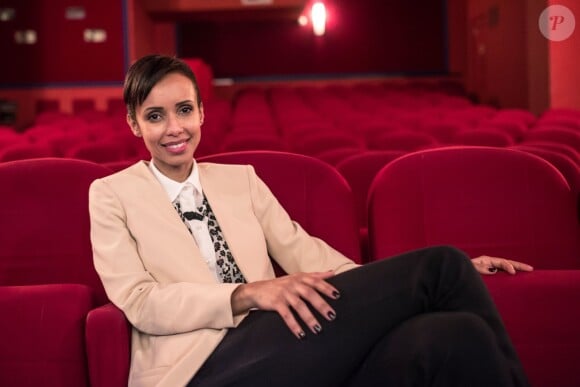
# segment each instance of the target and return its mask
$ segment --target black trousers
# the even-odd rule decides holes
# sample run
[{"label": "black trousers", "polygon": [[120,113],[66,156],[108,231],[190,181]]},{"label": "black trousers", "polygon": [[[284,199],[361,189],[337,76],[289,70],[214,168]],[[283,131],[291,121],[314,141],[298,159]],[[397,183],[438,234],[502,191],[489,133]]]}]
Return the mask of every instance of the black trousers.
[{"label": "black trousers", "polygon": [[264,386],[289,387],[462,386],[527,386],[528,382],[498,313],[481,278],[465,254],[451,247],[436,247],[415,251],[369,264],[328,279],[341,293],[341,299],[329,301],[338,314],[332,323],[319,316],[322,330],[317,336],[304,327],[307,337],[300,341],[291,333],[277,313],[264,311],[253,312],[236,328],[230,331],[190,382],[188,387],[221,387],[225,386],[256,387]]}]

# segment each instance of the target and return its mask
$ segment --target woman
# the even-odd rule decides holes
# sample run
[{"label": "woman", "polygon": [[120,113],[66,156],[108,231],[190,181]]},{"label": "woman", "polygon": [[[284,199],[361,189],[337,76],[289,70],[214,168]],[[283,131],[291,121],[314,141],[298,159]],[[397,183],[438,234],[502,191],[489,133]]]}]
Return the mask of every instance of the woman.
[{"label": "woman", "polygon": [[[90,188],[91,233],[95,265],[111,301],[123,311],[133,327],[130,386],[375,386],[382,385],[501,386],[526,385],[527,381],[497,312],[478,274],[505,270],[515,275],[516,270],[532,270],[527,264],[484,256],[470,261],[461,251],[448,247],[424,249],[360,267],[294,223],[250,166],[196,163],[193,156],[200,139],[204,114],[195,77],[187,65],[175,58],[153,55],[138,60],[128,71],[123,95],[128,108],[128,123],[135,135],[143,138],[152,160],[138,163],[118,173],[95,181]],[[275,278],[269,256],[276,260],[289,275]]]}]

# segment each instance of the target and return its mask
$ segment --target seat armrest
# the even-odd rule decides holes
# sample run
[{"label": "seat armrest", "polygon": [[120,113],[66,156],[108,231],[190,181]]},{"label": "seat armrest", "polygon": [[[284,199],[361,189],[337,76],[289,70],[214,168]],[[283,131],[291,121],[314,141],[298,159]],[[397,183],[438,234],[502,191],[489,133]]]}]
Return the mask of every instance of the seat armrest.
[{"label": "seat armrest", "polygon": [[44,285],[0,286],[0,330],[2,334],[2,344],[0,344],[0,386],[31,386],[40,385],[63,386],[87,386],[88,377],[85,353],[85,321],[87,313],[94,307],[92,289],[87,286],[78,284],[51,284]]},{"label": "seat armrest", "polygon": [[580,325],[580,270],[536,270],[529,273],[518,273],[515,277],[501,272],[492,276],[484,276],[484,280],[500,313],[532,386],[580,386],[580,373],[578,373],[578,355],[580,351],[580,335],[577,330]]},{"label": "seat armrest", "polygon": [[86,346],[90,381],[92,387],[126,387],[128,382],[130,359],[131,326],[120,309],[110,303],[89,311],[86,320]]}]

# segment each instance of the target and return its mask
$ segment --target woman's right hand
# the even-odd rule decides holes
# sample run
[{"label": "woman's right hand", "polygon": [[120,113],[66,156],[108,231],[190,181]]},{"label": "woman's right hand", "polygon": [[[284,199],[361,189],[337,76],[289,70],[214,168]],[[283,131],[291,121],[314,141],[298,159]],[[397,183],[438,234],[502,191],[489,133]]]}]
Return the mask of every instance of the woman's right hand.
[{"label": "woman's right hand", "polygon": [[333,276],[334,272],[303,273],[298,273],[269,280],[259,281],[241,285],[232,293],[232,309],[235,314],[243,313],[253,308],[262,310],[277,311],[293,334],[300,339],[305,338],[305,333],[295,317],[293,312],[316,334],[322,330],[321,325],[308,306],[312,307],[329,321],[335,320],[336,312],[321,295],[324,295],[332,299],[338,299],[340,295],[337,289],[325,280]]}]

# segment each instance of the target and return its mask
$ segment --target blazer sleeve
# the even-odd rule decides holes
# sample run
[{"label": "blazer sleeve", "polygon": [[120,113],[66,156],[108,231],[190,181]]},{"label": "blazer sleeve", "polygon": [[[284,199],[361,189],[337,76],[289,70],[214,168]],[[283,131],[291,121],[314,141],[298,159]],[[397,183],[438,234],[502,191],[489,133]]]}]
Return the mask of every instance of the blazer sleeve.
[{"label": "blazer sleeve", "polygon": [[[231,294],[239,284],[225,284],[182,281],[158,281],[144,265],[137,246],[137,238],[127,226],[127,215],[122,201],[107,181],[102,179],[94,181],[89,190],[89,204],[94,264],[110,300],[123,311],[130,323],[138,330],[153,335],[168,335],[192,331],[205,328],[221,329],[235,326],[239,318],[234,319],[231,307]],[[171,255],[171,248],[167,247],[167,254]],[[158,257],[161,261],[167,257]]]},{"label": "blazer sleeve", "polygon": [[270,256],[288,273],[303,272],[317,272],[332,270],[338,273],[361,266],[352,261],[320,239],[310,235],[296,222],[291,219],[289,215],[267,186],[257,175],[253,167],[248,166],[249,170],[250,189],[254,211],[262,227]]}]

